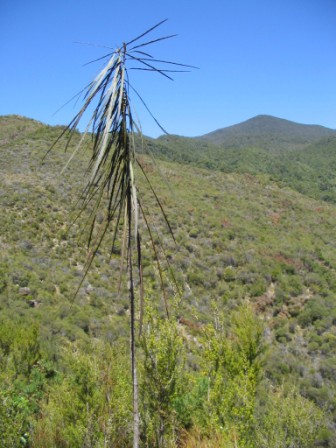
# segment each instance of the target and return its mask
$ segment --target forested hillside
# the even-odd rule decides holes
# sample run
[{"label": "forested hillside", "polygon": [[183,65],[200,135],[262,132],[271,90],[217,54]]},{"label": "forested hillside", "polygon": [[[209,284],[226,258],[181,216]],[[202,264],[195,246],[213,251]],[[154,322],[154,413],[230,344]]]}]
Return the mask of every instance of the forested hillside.
[{"label": "forested hillside", "polygon": [[[157,194],[161,199],[175,236],[176,244],[170,236],[152,193],[147,190],[140,172],[136,173],[143,201],[151,216],[152,237],[165,248],[160,257],[162,271],[158,268],[149,238],[143,231],[146,313],[138,348],[140,385],[141,447],[332,447],[336,445],[336,258],[335,243],[336,207],[336,139],[332,136],[307,143],[304,147],[270,151],[263,148],[225,148],[202,140],[168,136],[156,140],[148,139],[142,151],[142,162]],[[132,388],[129,366],[129,301],[125,282],[119,287],[121,248],[115,247],[111,255],[109,241],[100,249],[77,294],[85,269],[89,231],[85,224],[85,214],[78,219],[78,200],[85,183],[85,171],[90,149],[90,137],[86,143],[87,150],[60,175],[80,135],[76,135],[67,154],[62,141],[44,158],[49,147],[60,134],[62,127],[53,127],[19,116],[0,117],[1,186],[0,283],[0,439],[2,447],[132,447]],[[160,273],[165,285],[164,294],[160,287]],[[167,302],[170,319],[165,318]]]},{"label": "forested hillside", "polygon": [[259,115],[241,123],[214,131],[200,137],[203,140],[218,144],[227,147],[233,147],[240,148],[248,146],[255,146],[269,150],[275,150],[293,148],[301,148],[310,143],[316,142],[322,138],[332,137],[336,137],[336,130],[317,125],[306,125],[275,117],[266,115]]},{"label": "forested hillside", "polygon": [[163,136],[156,140],[149,140],[148,147],[154,154],[163,159],[229,173],[235,173],[266,174],[279,185],[286,185],[310,197],[336,203],[336,131],[321,126],[297,124],[286,120],[265,116],[259,116],[242,123],[208,134],[199,138],[185,138],[177,136]]}]

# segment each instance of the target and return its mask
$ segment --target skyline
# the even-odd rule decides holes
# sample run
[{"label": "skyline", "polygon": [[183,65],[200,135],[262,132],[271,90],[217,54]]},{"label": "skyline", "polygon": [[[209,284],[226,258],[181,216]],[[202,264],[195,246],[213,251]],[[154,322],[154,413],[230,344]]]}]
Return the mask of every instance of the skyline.
[{"label": "skyline", "polygon": [[[336,101],[336,63],[332,55],[336,46],[336,4],[330,0],[315,1],[273,2],[271,6],[265,0],[229,2],[212,1],[205,5],[201,3],[171,1],[166,5],[150,0],[141,5],[133,1],[128,2],[127,12],[122,7],[117,11],[122,19],[115,20],[116,7],[106,0],[100,2],[96,20],[92,21],[94,12],[90,1],[61,0],[56,4],[33,0],[28,4],[20,0],[12,1],[4,0],[0,8],[0,50],[4,69],[0,73],[1,98],[0,115],[19,114],[50,124],[67,124],[76,113],[80,104],[71,103],[56,111],[93,79],[101,68],[100,64],[84,64],[107,53],[101,46],[115,47],[135,37],[162,20],[170,19],[153,33],[153,38],[178,33],[177,37],[155,44],[151,50],[153,56],[200,67],[188,73],[176,73],[172,82],[154,73],[132,71],[132,82],[140,93],[159,122],[169,133],[188,136],[197,136],[244,121],[256,115],[271,115],[304,124],[316,124],[336,129],[335,105]],[[132,95],[132,103],[139,115],[144,134],[155,137],[163,133]]]}]

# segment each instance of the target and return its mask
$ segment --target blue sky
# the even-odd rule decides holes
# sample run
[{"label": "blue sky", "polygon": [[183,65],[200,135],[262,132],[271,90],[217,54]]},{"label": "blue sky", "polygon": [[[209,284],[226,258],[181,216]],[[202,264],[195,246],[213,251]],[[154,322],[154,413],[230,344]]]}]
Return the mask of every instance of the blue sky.
[{"label": "blue sky", "polygon": [[[20,114],[51,124],[67,124],[79,108],[79,104],[71,103],[55,114],[57,110],[88,83],[102,67],[99,63],[83,66],[89,61],[105,54],[107,49],[74,42],[84,42],[116,47],[123,41],[128,41],[161,20],[169,19],[153,36],[178,33],[176,38],[155,44],[151,52],[156,57],[198,66],[199,70],[174,75],[174,83],[154,73],[132,71],[132,81],[162,125],[172,134],[195,136],[245,120],[259,114],[268,114],[307,124],[319,124],[336,129],[336,0],[214,0],[202,1],[180,0],[158,1],[150,0],[119,2],[112,0],[0,0],[0,40],[1,68],[0,75],[0,115]],[[154,137],[160,135],[161,131],[134,98],[134,106],[141,120],[144,133]]]}]

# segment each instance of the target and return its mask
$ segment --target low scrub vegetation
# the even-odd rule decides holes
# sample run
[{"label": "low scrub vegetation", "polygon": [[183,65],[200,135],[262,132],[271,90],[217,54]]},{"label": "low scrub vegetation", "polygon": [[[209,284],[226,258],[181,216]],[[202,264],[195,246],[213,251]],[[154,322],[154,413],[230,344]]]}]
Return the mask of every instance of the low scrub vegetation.
[{"label": "low scrub vegetation", "polygon": [[[152,173],[151,178],[170,219],[177,245],[164,236],[166,224],[154,210],[155,198],[143,190],[149,208],[153,206],[152,225],[163,238],[167,258],[174,271],[177,286],[170,281],[168,267],[162,271],[170,317],[167,321],[157,266],[152,263],[151,244],[144,236],[143,243],[146,313],[138,349],[141,445],[145,447],[248,447],[335,446],[336,268],[334,240],[336,209],[331,203],[310,198],[280,183],[273,183],[267,175],[222,172],[162,161],[159,174],[151,159],[143,155],[143,162]],[[85,151],[73,166],[72,174],[61,178],[58,174],[67,158],[60,146],[41,164],[42,157],[60,130],[18,117],[1,119],[1,125],[11,129],[11,141],[0,136],[2,192],[1,196],[0,279],[0,440],[3,447],[132,447],[132,388],[128,335],[129,304],[125,285],[118,294],[120,248],[116,247],[111,259],[108,247],[101,247],[76,297],[75,292],[82,278],[87,254],[87,232],[75,219],[74,205],[82,186],[81,174],[87,158]]]}]

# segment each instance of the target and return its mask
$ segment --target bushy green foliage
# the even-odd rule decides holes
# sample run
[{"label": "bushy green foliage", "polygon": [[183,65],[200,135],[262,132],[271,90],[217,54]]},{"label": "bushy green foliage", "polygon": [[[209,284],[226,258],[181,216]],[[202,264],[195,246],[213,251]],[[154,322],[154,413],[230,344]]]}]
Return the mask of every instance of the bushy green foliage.
[{"label": "bushy green foliage", "polygon": [[0,426],[0,440],[3,447],[14,447],[28,445],[30,438],[30,425],[32,420],[38,413],[40,409],[40,403],[46,392],[48,380],[53,377],[54,371],[50,364],[41,357],[39,331],[35,324],[30,326],[26,323],[1,319],[0,330]]},{"label": "bushy green foliage", "polygon": [[325,417],[320,409],[310,401],[301,396],[296,392],[292,390],[286,393],[282,390],[271,392],[268,398],[266,407],[263,418],[258,421],[256,432],[257,436],[257,442],[255,446],[259,448],[289,448],[294,447],[311,448],[318,441],[320,437],[323,438],[323,431],[326,427]]},{"label": "bushy green foliage", "polygon": [[42,417],[35,421],[33,433],[33,446],[40,447],[53,447],[57,446],[72,447],[103,447],[107,444],[111,446],[127,447],[131,438],[130,421],[132,412],[131,407],[131,383],[128,366],[122,347],[117,351],[106,344],[97,343],[87,348],[85,352],[75,346],[65,349],[63,363],[66,369],[60,377],[57,386],[50,390],[47,399],[42,405]]},{"label": "bushy green foliage", "polygon": [[3,386],[0,390],[0,438],[1,446],[10,448],[11,447],[15,448],[21,445],[24,446],[28,439],[28,431],[27,418],[29,414],[27,400],[16,395],[14,391],[10,388],[3,389]]},{"label": "bushy green foliage", "polygon": [[206,347],[204,359],[205,363],[204,367],[209,378],[208,402],[207,407],[209,418],[209,426],[214,429],[219,428],[226,433],[236,432],[239,446],[252,447],[253,430],[255,419],[256,394],[257,386],[260,380],[260,356],[263,350],[262,333],[263,327],[249,307],[244,306],[239,308],[232,314],[230,328],[227,320],[222,315],[218,315],[214,325],[209,327],[206,332]]},{"label": "bushy green foliage", "polygon": [[[284,446],[309,446],[320,439],[322,446],[331,442],[333,435],[327,427],[326,419],[321,410],[308,398],[304,398],[295,390],[274,392],[271,386],[262,385],[263,365],[267,355],[264,350],[263,325],[249,306],[243,305],[224,315],[215,311],[212,324],[207,326],[193,340],[173,315],[169,321],[151,306],[147,310],[146,320],[141,343],[143,351],[139,359],[141,370],[141,421],[143,447],[156,447],[197,446],[249,447]],[[96,339],[89,343],[64,343],[56,366],[51,360],[38,359],[29,370],[25,361],[36,356],[36,343],[40,338],[39,331],[18,325],[15,332],[3,331],[1,336],[2,364],[0,404],[2,447],[34,446],[38,448],[67,447],[103,447],[109,445],[124,448],[131,446],[132,388],[129,367],[129,354],[121,342],[110,345]],[[200,358],[202,369],[193,368],[187,358],[187,349]],[[20,339],[25,330],[29,341],[22,345],[22,357],[18,357]],[[324,366],[325,372],[331,372],[332,363]],[[1,328],[8,330],[11,324],[4,322]],[[16,365],[15,355],[24,362]],[[258,391],[265,399],[257,401]]]},{"label": "bushy green foliage", "polygon": [[179,427],[176,415],[175,405],[178,395],[182,392],[184,355],[183,350],[183,342],[177,326],[174,314],[170,319],[160,316],[148,299],[145,314],[146,321],[143,334],[141,338],[141,346],[143,350],[143,367],[141,371],[141,391],[140,395],[142,412],[144,446],[149,447],[170,447],[175,446]]}]

